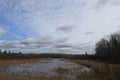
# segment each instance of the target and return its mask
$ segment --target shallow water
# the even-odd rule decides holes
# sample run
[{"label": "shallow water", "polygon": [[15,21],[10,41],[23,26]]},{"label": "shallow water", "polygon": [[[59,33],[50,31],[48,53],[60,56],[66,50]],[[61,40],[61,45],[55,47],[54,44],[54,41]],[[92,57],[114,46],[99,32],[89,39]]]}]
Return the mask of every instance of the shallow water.
[{"label": "shallow water", "polygon": [[18,75],[23,74],[28,74],[43,75],[55,75],[58,73],[54,72],[55,67],[56,68],[59,68],[60,67],[68,69],[71,69],[71,73],[72,72],[72,68],[74,68],[78,67],[77,70],[78,71],[82,71],[80,72],[85,71],[89,71],[89,68],[85,67],[86,66],[79,65],[73,62],[71,62],[67,60],[53,59],[49,60],[41,60],[36,62],[23,64],[16,65],[12,65],[8,66],[0,67],[0,73],[8,73],[12,74],[10,73],[15,74],[20,74]]}]

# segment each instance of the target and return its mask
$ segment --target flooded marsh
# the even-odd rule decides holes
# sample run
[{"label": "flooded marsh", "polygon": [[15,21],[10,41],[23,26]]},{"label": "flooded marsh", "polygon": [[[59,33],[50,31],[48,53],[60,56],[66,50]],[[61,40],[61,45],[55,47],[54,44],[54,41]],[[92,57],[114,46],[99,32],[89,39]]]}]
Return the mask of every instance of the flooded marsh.
[{"label": "flooded marsh", "polygon": [[28,74],[35,75],[39,75],[37,76],[42,75],[54,76],[61,77],[74,77],[76,73],[85,71],[89,71],[90,69],[84,66],[80,65],[77,64],[68,60],[52,59],[48,60],[42,60],[30,63],[19,64],[6,66],[1,66],[0,69],[0,73],[12,74],[23,75],[30,75]]}]

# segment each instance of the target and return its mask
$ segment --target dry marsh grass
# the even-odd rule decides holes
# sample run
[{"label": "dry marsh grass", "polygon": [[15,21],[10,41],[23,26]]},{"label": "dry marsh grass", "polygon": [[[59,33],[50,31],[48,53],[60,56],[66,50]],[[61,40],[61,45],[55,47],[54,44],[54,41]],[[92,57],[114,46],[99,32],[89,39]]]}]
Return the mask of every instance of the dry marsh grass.
[{"label": "dry marsh grass", "polygon": [[84,66],[89,67],[97,67],[97,65],[104,64],[106,64],[101,62],[90,60],[69,60],[71,61]]},{"label": "dry marsh grass", "polygon": [[72,61],[77,63],[91,68],[92,69],[88,72],[86,72],[78,73],[76,76],[77,80],[120,80],[120,64],[109,64],[95,61],[87,60],[72,60]]},{"label": "dry marsh grass", "polygon": [[26,80],[72,80],[68,78],[62,78],[64,77],[59,78],[61,77],[49,76],[42,76],[30,75],[31,74],[27,75],[23,75],[9,74],[0,74],[0,78],[7,78],[12,80],[13,79]]},{"label": "dry marsh grass", "polygon": [[19,64],[30,63],[42,60],[47,60],[52,58],[40,58],[38,59],[20,59],[8,60],[0,60],[0,66],[6,66],[10,65]]}]

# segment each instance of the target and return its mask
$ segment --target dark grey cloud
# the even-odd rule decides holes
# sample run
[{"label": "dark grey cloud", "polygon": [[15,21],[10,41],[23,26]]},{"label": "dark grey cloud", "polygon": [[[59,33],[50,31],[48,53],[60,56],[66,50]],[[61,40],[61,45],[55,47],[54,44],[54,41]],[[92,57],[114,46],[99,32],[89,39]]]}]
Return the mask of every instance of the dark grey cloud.
[{"label": "dark grey cloud", "polygon": [[72,45],[68,44],[55,44],[54,47],[56,48],[60,48],[58,49],[63,48],[72,48]]},{"label": "dark grey cloud", "polygon": [[120,28],[120,25],[116,27],[116,28]]},{"label": "dark grey cloud", "polygon": [[0,44],[0,48],[21,48],[19,49],[28,48],[28,49],[31,48],[35,48],[48,46],[53,43],[49,40],[48,41],[46,40],[38,40],[31,38],[27,38],[22,40],[6,41],[1,41]]},{"label": "dark grey cloud", "polygon": [[54,44],[52,43],[56,41],[54,40],[50,37],[46,37],[39,39],[27,38],[21,41],[20,43],[25,45],[29,47],[34,47],[36,48],[41,47],[39,48],[51,46],[51,44]]},{"label": "dark grey cloud", "polygon": [[12,48],[20,48],[27,47],[23,44],[19,44],[21,43],[18,41],[11,41],[13,42],[5,41],[1,41],[0,44],[0,48],[7,48],[5,49]]},{"label": "dark grey cloud", "polygon": [[67,41],[69,39],[67,38],[59,38],[61,39],[57,39],[56,42],[61,43],[63,43]]},{"label": "dark grey cloud", "polygon": [[56,28],[57,33],[58,31],[66,33],[69,33],[73,31],[73,29],[77,26],[71,25],[67,26],[63,26],[59,27]]},{"label": "dark grey cloud", "polygon": [[102,8],[108,4],[109,2],[109,0],[98,0],[96,4],[95,9],[98,10]]},{"label": "dark grey cloud", "polygon": [[113,19],[117,21],[120,20],[120,17],[116,17],[117,18]]},{"label": "dark grey cloud", "polygon": [[85,35],[91,35],[95,34],[95,32],[86,32]]},{"label": "dark grey cloud", "polygon": [[99,0],[98,2],[98,6],[102,6],[106,5],[109,1],[110,0]]},{"label": "dark grey cloud", "polygon": [[111,0],[111,4],[116,6],[120,5],[120,0]]},{"label": "dark grey cloud", "polygon": [[63,49],[66,48],[64,49],[71,48],[72,48],[73,45],[69,43],[68,42],[68,38],[60,38],[62,39],[58,39],[54,42],[53,47],[56,49]]},{"label": "dark grey cloud", "polygon": [[120,0],[99,0],[97,4],[98,9],[99,8],[104,6],[108,4],[110,4],[114,6],[120,5]]}]

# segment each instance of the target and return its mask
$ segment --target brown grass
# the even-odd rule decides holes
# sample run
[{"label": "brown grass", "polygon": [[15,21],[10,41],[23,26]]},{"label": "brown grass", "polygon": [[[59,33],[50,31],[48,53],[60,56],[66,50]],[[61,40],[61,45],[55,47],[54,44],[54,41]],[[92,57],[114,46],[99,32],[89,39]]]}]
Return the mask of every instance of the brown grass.
[{"label": "brown grass", "polygon": [[41,60],[47,60],[51,58],[40,58],[38,59],[22,59],[18,60],[20,59],[10,60],[0,60],[0,66],[6,66],[15,64],[19,64],[30,63],[35,62]]},{"label": "brown grass", "polygon": [[106,64],[101,62],[90,60],[69,60],[71,61],[84,66],[92,68],[93,67],[95,67],[102,64]]},{"label": "brown grass", "polygon": [[111,64],[99,62],[90,60],[69,60],[77,63],[78,63],[78,64],[86,66],[91,68],[91,71],[90,72],[86,72],[80,73],[76,76],[78,80],[120,80],[120,75],[119,77],[120,73],[120,64]]},{"label": "brown grass", "polygon": [[57,78],[59,77],[47,76],[42,76],[28,75],[23,75],[9,74],[0,74],[0,78],[7,78],[13,80],[11,79],[15,79],[24,80],[22,79],[27,80],[72,80],[68,78],[59,78],[61,77]]}]

